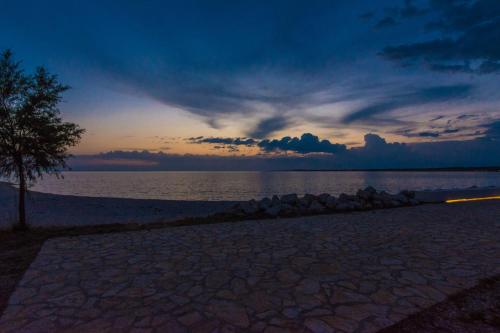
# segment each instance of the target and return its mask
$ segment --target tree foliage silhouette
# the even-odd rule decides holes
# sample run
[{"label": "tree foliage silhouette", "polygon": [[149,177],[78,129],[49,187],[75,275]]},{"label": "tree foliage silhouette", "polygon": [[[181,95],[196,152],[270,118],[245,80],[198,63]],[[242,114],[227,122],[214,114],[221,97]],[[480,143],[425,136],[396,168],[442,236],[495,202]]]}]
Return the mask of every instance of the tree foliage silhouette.
[{"label": "tree foliage silhouette", "polygon": [[26,74],[22,68],[20,62],[14,61],[11,50],[5,50],[0,57],[0,175],[17,178],[19,185],[19,197],[18,228],[26,230],[25,197],[28,185],[45,174],[54,174],[59,175],[60,171],[67,168],[66,160],[70,155],[67,148],[75,145],[79,142],[84,131],[76,124],[64,122],[60,116],[58,105],[62,98],[62,93],[70,88],[60,83],[55,75],[48,73],[44,67],[38,67],[33,74]]}]

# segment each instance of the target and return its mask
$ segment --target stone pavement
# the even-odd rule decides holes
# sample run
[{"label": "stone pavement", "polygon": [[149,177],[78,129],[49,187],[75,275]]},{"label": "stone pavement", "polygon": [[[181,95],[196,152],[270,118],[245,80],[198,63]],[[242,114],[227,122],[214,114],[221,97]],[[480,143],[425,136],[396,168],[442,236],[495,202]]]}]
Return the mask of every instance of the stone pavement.
[{"label": "stone pavement", "polygon": [[473,285],[481,278],[500,273],[500,201],[446,205],[432,205],[367,212],[279,220],[171,228],[157,230],[54,239],[48,240],[14,292],[0,321],[0,332],[233,332],[237,331],[278,332],[372,332],[398,321],[410,314],[445,299],[448,295]]}]

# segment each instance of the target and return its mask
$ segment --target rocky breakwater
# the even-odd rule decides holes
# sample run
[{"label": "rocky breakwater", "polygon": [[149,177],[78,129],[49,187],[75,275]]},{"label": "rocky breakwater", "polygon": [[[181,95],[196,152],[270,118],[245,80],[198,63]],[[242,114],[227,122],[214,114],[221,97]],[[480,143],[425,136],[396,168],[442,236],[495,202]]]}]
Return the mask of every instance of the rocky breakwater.
[{"label": "rocky breakwater", "polygon": [[415,192],[409,191],[403,191],[398,194],[391,194],[384,191],[377,192],[373,187],[368,187],[363,190],[361,189],[354,195],[341,194],[337,197],[326,193],[318,195],[306,194],[301,198],[296,194],[289,194],[279,197],[275,195],[271,198],[264,198],[258,201],[254,200],[247,201],[236,204],[225,211],[225,214],[237,217],[284,217],[321,214],[339,212],[356,211],[417,205],[421,203],[415,197]]}]

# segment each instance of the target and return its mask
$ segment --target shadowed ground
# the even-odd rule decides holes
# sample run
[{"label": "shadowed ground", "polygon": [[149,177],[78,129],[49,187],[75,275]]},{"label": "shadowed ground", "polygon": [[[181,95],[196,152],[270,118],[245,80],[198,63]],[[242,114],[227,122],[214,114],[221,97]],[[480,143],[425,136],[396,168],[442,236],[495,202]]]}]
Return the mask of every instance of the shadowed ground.
[{"label": "shadowed ground", "polygon": [[317,332],[372,332],[392,324],[419,310],[444,300],[447,296],[477,283],[479,279],[500,273],[500,205],[496,202],[450,205],[428,205],[408,208],[269,221],[254,221],[88,236],[49,239],[20,282],[0,320],[3,332],[64,331],[110,331],[127,332],[133,329],[162,332],[211,331],[217,328],[239,331],[254,331],[303,330]]},{"label": "shadowed ground", "polygon": [[495,277],[484,279],[477,285],[467,290],[458,293],[450,297],[446,301],[435,305],[409,317],[388,328],[382,330],[378,333],[433,333],[442,332],[465,333],[496,333],[500,332],[500,274]]}]

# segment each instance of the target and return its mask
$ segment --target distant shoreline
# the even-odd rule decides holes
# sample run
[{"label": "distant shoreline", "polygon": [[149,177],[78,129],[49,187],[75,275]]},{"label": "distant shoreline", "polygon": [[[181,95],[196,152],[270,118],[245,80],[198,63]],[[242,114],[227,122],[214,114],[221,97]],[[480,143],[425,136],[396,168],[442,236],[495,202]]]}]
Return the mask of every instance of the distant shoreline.
[{"label": "distant shoreline", "polygon": [[299,172],[357,172],[355,171],[364,172],[423,172],[500,172],[500,165],[495,167],[458,167],[436,168],[407,168],[401,169],[397,168],[379,169],[301,169],[279,170],[274,171]]},{"label": "distant shoreline", "polygon": [[94,169],[84,170],[82,169],[66,170],[62,173],[83,172],[500,172],[500,166],[493,166],[491,167],[453,167],[431,168],[383,168],[385,169],[376,168],[356,169],[358,168],[346,169],[282,169],[260,170],[142,170],[138,169],[134,170],[122,170]]}]

